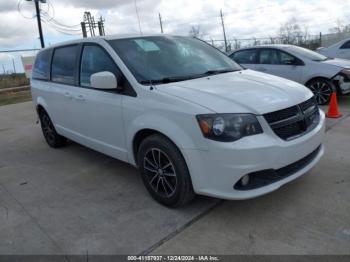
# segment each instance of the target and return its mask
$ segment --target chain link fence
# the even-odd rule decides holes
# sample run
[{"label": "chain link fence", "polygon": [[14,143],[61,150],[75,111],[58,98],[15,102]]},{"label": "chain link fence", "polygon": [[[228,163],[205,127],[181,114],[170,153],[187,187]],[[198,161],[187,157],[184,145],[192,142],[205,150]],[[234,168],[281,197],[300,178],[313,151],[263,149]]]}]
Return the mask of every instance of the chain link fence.
[{"label": "chain link fence", "polygon": [[[316,50],[317,48],[322,46],[322,34],[318,35],[310,35],[306,37],[296,37],[292,39],[288,39],[281,37],[276,37],[254,38],[247,38],[243,39],[239,38],[227,39],[227,52],[242,48],[262,45],[279,44],[291,44],[296,45],[307,48],[312,50]],[[205,39],[205,41],[219,49],[225,52],[225,41],[222,39]]]}]

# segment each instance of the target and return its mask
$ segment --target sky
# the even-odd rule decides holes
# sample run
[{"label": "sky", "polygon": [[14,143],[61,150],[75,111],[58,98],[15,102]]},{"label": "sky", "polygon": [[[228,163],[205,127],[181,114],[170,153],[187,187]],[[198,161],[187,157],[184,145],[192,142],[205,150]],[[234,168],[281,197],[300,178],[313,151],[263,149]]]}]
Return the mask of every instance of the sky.
[{"label": "sky", "polygon": [[[97,19],[102,15],[105,20],[105,28],[106,34],[130,34],[145,33],[160,33],[159,14],[162,16],[164,32],[173,34],[188,35],[192,26],[200,27],[201,37],[207,40],[223,40],[220,16],[220,9],[222,9],[225,23],[227,38],[232,39],[236,38],[241,39],[257,37],[267,37],[276,36],[281,25],[286,22],[294,19],[311,34],[328,33],[330,28],[336,26],[338,20],[344,24],[350,24],[350,0],[135,0],[47,0],[47,4],[40,4],[43,15],[43,29],[46,45],[52,44],[71,39],[82,38],[79,25],[83,18],[84,11],[90,11]],[[0,50],[35,48],[40,48],[34,3],[30,1],[20,0],[0,0]],[[0,72],[3,65],[6,71],[13,71],[12,59],[15,59],[16,71],[23,71],[20,60],[20,55],[34,53],[32,52],[24,53],[0,53]],[[63,30],[57,24],[65,25],[70,30]],[[139,25],[138,15],[140,19]]]}]

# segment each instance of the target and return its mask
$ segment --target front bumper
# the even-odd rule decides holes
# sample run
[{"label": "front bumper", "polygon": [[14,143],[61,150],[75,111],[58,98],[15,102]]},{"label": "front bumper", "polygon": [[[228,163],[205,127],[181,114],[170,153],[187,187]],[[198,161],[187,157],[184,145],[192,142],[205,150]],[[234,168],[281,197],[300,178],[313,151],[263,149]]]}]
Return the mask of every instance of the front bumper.
[{"label": "front bumper", "polygon": [[349,76],[339,75],[338,75],[332,79],[337,82],[337,83],[342,95],[349,94],[350,92],[350,80]]},{"label": "front bumper", "polygon": [[[310,132],[296,139],[289,141],[285,141],[279,138],[271,129],[264,119],[259,117],[264,133],[257,135],[246,137],[231,143],[225,143],[208,140],[209,150],[182,150],[190,172],[195,193],[231,200],[247,199],[266,194],[275,190],[309,171],[320,159],[324,152],[324,148],[322,144],[325,130],[325,117],[323,112],[320,112],[320,120],[318,125]],[[248,190],[240,190],[234,189],[234,186],[244,175],[264,170],[273,169],[278,170],[302,159],[318,148],[320,148],[310,161],[295,172],[282,179],[268,185],[254,189]]]}]

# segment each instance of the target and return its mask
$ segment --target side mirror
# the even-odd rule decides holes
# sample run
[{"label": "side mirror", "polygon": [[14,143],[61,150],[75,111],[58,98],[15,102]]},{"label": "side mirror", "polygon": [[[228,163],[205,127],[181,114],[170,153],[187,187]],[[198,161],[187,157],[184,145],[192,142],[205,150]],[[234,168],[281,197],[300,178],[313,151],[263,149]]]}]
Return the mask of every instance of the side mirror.
[{"label": "side mirror", "polygon": [[300,60],[295,58],[293,59],[287,60],[285,61],[285,65],[289,65],[300,66],[305,64]]},{"label": "side mirror", "polygon": [[90,77],[91,86],[92,88],[109,90],[113,89],[117,89],[117,80],[114,74],[108,71],[102,71],[104,72],[100,72],[92,74]]},{"label": "side mirror", "polygon": [[285,63],[287,65],[296,65],[297,63],[298,62],[294,59],[288,59],[290,60],[286,60]]}]

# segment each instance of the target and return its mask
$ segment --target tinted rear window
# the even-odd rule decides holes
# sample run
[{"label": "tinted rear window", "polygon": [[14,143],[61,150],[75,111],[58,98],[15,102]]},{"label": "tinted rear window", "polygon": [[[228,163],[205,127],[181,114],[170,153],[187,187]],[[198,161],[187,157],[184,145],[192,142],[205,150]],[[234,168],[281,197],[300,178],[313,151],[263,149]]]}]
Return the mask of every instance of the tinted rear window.
[{"label": "tinted rear window", "polygon": [[342,45],[340,49],[350,49],[350,41],[345,42],[343,45]]},{"label": "tinted rear window", "polygon": [[51,54],[51,50],[46,50],[42,51],[37,54],[33,69],[32,74],[32,78],[35,79],[45,80],[49,80],[50,64]]},{"label": "tinted rear window", "polygon": [[51,77],[52,81],[61,83],[66,84],[72,85],[75,83],[76,67],[76,62],[78,51],[78,45],[68,46],[64,47],[56,48],[53,56]]}]

